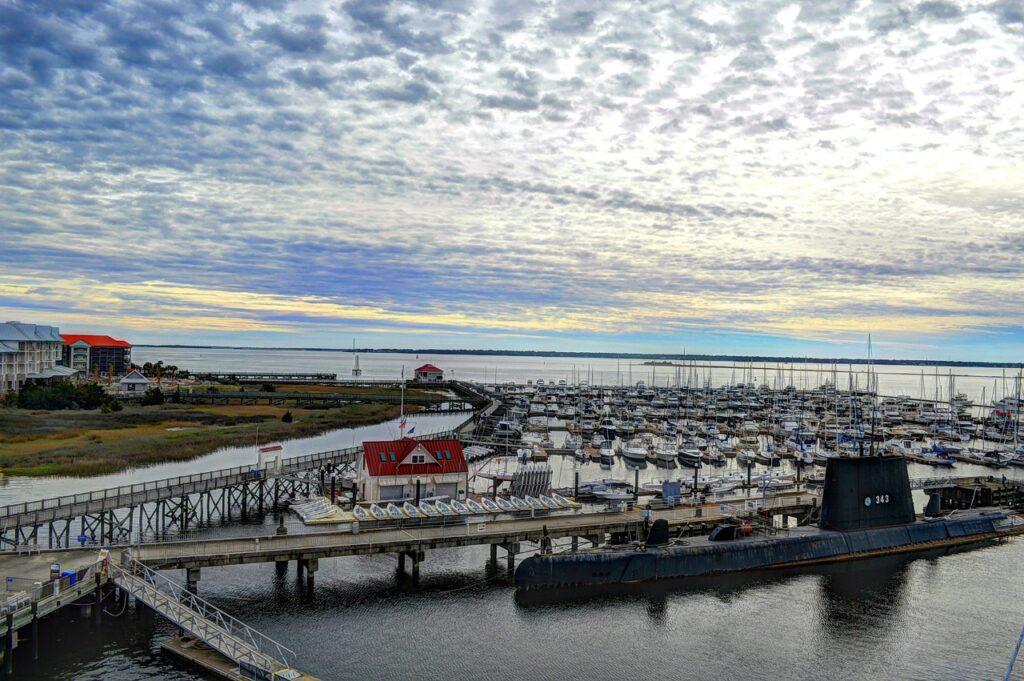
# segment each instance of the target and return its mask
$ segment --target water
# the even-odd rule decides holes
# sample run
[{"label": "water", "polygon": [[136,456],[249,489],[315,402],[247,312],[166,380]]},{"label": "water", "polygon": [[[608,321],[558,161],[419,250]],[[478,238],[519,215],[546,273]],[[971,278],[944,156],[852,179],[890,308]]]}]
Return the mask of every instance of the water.
[{"label": "water", "polygon": [[[445,370],[446,377],[461,380],[523,383],[529,380],[564,381],[572,383],[574,379],[602,385],[631,384],[644,379],[649,385],[704,385],[709,379],[713,386],[752,380],[780,388],[790,384],[800,388],[812,388],[834,378],[840,388],[867,385],[867,366],[840,367],[834,376],[832,365],[808,364],[715,363],[712,367],[698,365],[692,373],[674,368],[644,366],[642,362],[601,358],[584,358],[524,356],[371,353],[359,355],[363,379],[396,380],[403,374],[410,379],[414,368],[429,362]],[[159,361],[193,371],[254,372],[335,372],[340,380],[350,377],[355,358],[350,351],[270,350],[241,350],[220,348],[138,347],[133,349],[133,361],[138,364]],[[903,394],[925,399],[948,400],[951,379],[955,391],[965,393],[973,400],[988,402],[1015,393],[1014,380],[1020,369],[985,367],[924,367],[908,365],[886,365],[873,368],[878,377],[879,392],[884,395]]]},{"label": "water", "polygon": [[[949,555],[881,559],[800,572],[751,574],[719,580],[657,585],[587,598],[517,597],[505,578],[488,573],[484,548],[430,551],[417,588],[396,573],[393,556],[354,557],[321,561],[312,599],[303,598],[291,573],[279,581],[272,565],[203,569],[200,593],[297,651],[296,666],[323,679],[578,679],[583,680],[636,677],[687,679],[850,679],[1000,679],[1020,627],[1024,585],[1016,576],[1024,556],[1024,543],[1018,541]],[[171,628],[150,614],[128,611],[119,617],[105,616],[100,624],[78,614],[45,623],[41,659],[33,664],[26,645],[15,654],[15,670],[20,679],[202,679],[194,670],[156,652],[156,641],[172,634]]]},{"label": "water", "polygon": [[[582,596],[516,594],[506,574],[488,569],[486,547],[429,551],[417,586],[398,573],[393,555],[321,559],[312,596],[302,595],[293,570],[279,580],[272,564],[203,569],[199,589],[205,598],[297,651],[296,666],[322,679],[586,679],[636,677],[692,679],[805,679],[838,678],[919,679],[1001,679],[1023,620],[1024,584],[1018,579],[1024,543],[1017,541],[946,555],[888,558],[804,571],[752,573],[723,579],[667,583]],[[71,608],[43,623],[40,661],[32,662],[29,644],[15,651],[15,679],[192,679],[209,677],[159,652],[159,642],[174,633],[171,627],[144,609],[104,615],[99,624]],[[336,371],[345,375],[352,364],[350,353],[137,348],[136,362],[163,360],[193,370]],[[552,379],[571,369],[572,360],[553,358],[365,355],[360,359],[367,377],[392,378],[426,360],[456,371],[456,378],[482,378],[485,372],[500,362],[498,380]],[[224,449],[194,462],[171,464],[90,480],[46,479],[12,480],[0,492],[0,504],[246,463],[253,457],[251,446]],[[289,442],[288,456],[347,446],[362,439],[396,436],[394,423]],[[616,476],[632,481],[634,474],[619,461],[611,472],[591,462],[580,467],[582,480]],[[205,536],[272,531],[270,514],[250,525],[204,529]],[[551,458],[555,484],[570,486],[577,466],[568,456]],[[640,481],[692,476],[692,469],[667,471],[650,466],[640,472]],[[989,469],[957,463],[956,475],[990,474]],[[911,464],[911,477],[937,475],[930,467]],[[432,416],[430,430],[442,430],[451,416]],[[615,360],[592,360],[591,366],[612,367]],[[999,375],[995,369],[964,370]]]}]

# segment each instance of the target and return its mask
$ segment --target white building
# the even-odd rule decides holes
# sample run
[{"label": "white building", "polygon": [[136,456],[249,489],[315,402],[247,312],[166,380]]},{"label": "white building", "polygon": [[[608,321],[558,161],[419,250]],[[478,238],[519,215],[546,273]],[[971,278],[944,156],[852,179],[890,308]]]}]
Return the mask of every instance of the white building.
[{"label": "white building", "polygon": [[74,370],[58,365],[62,358],[63,339],[59,334],[58,327],[30,324],[11,321],[0,323],[0,394],[19,389],[29,379],[44,380],[65,378],[75,374]]},{"label": "white building", "polygon": [[140,394],[145,392],[149,385],[148,379],[138,370],[132,370],[118,381],[118,390],[119,394],[124,395]]},{"label": "white building", "polygon": [[394,441],[363,442],[363,453],[359,474],[359,499],[371,501],[395,501],[415,498],[418,486],[420,499],[445,495],[453,499],[464,499],[468,489],[468,468],[460,442],[456,440],[416,440],[406,438]]}]

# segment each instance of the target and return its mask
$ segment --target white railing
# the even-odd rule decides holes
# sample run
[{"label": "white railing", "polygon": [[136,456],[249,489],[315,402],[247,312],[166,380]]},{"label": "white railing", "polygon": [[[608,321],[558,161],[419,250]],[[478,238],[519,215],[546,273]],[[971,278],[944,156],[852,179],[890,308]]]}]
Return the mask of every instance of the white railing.
[{"label": "white railing", "polygon": [[166,618],[196,636],[234,661],[265,671],[270,675],[289,665],[295,655],[293,651],[209,603],[176,582],[130,558],[125,565],[119,566],[111,563],[110,568],[116,584],[144,602]]}]

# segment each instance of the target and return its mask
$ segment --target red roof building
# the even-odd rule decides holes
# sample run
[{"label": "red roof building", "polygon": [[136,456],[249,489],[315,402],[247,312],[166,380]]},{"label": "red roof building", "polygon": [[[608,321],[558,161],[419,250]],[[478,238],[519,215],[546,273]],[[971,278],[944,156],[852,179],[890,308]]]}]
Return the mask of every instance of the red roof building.
[{"label": "red roof building", "polygon": [[106,376],[120,376],[127,373],[131,366],[131,344],[125,341],[102,335],[76,334],[61,334],[64,343],[62,361],[64,365],[87,374],[98,374]]},{"label": "red roof building", "polygon": [[406,499],[415,500],[418,481],[420,499],[445,496],[455,499],[464,498],[468,483],[468,466],[459,440],[418,440],[404,438],[396,441],[364,442],[360,471],[360,499],[374,501],[394,501]]},{"label": "red roof building", "polygon": [[415,370],[414,375],[416,381],[423,382],[439,382],[444,380],[443,370],[431,364],[425,364]]}]

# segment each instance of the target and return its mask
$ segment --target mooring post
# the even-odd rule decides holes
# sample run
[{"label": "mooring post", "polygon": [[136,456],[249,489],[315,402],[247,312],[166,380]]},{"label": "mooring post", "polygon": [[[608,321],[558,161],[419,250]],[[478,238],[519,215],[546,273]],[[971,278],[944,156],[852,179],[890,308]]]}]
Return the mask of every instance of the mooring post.
[{"label": "mooring post", "polygon": [[276,573],[278,577],[283,577],[287,573],[288,565],[288,560],[281,561],[275,561]]},{"label": "mooring post", "polygon": [[5,672],[9,675],[13,673],[13,656],[14,638],[13,613],[8,611],[6,618],[6,623],[7,629],[5,637],[4,652],[4,664]]},{"label": "mooring post", "polygon": [[38,601],[41,594],[41,582],[35,582],[33,586],[32,615],[32,628],[31,632],[32,642],[32,654],[33,660],[38,660],[39,621],[38,612]]},{"label": "mooring post", "polygon": [[496,566],[497,560],[497,553],[498,545],[491,543],[490,546],[490,562]]},{"label": "mooring post", "polygon": [[95,610],[94,619],[97,623],[101,621],[102,599],[102,586],[101,582],[102,576],[98,571],[95,575]]},{"label": "mooring post", "polygon": [[634,490],[633,495],[634,497],[634,503],[638,502],[639,492],[639,468],[635,469]]},{"label": "mooring post", "polygon": [[198,583],[200,579],[200,568],[186,568],[186,586],[187,590],[193,593],[197,593],[198,589]]},{"label": "mooring post", "polygon": [[314,586],[315,573],[318,568],[318,559],[314,558],[312,559],[308,559],[306,567],[306,584],[307,590],[312,590]]},{"label": "mooring post", "polygon": [[575,553],[578,549],[578,537],[574,535],[571,539],[571,551]]},{"label": "mooring post", "polygon": [[518,543],[510,543],[506,544],[507,558],[507,568],[510,573],[514,571],[515,563],[515,556],[518,549]]},{"label": "mooring post", "polygon": [[420,564],[425,555],[423,551],[415,551],[411,553],[412,561],[412,579],[418,582],[420,569]]},{"label": "mooring post", "polygon": [[574,500],[578,499],[579,495],[579,480],[580,478],[578,469],[574,473]]},{"label": "mooring post", "polygon": [[400,551],[398,557],[398,565],[399,571],[404,572],[405,570],[405,566],[406,552],[404,551]]}]

